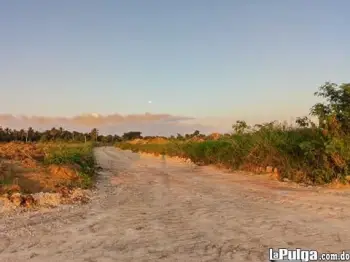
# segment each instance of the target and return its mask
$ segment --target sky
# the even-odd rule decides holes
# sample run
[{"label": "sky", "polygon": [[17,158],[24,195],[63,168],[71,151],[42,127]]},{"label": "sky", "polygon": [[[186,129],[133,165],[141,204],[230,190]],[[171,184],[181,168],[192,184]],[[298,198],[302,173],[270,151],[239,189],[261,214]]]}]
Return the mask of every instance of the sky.
[{"label": "sky", "polygon": [[[220,0],[216,1],[200,0],[163,1],[159,0],[104,0],[46,1],[42,0],[20,1],[1,1],[0,16],[0,115],[0,126],[14,122],[7,115],[22,115],[61,119],[74,117],[89,113],[97,113],[101,116],[122,115],[129,120],[129,115],[150,113],[156,115],[168,114],[174,124],[163,128],[167,132],[181,130],[183,124],[190,130],[198,127],[208,130],[221,130],[229,127],[237,119],[257,122],[273,120],[289,120],[294,117],[307,114],[310,108],[317,100],[313,94],[319,86],[328,81],[339,83],[349,82],[350,62],[350,25],[348,17],[350,0],[327,1],[323,0],[265,0]],[[156,128],[152,130],[154,118],[146,129],[152,133]],[[111,125],[120,123],[111,121]]]}]

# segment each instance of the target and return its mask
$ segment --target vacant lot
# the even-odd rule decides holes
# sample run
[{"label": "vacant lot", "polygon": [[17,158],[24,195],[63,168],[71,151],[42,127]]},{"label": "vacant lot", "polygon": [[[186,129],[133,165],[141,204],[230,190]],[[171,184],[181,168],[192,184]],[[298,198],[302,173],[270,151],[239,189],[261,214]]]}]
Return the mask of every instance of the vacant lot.
[{"label": "vacant lot", "polygon": [[28,261],[203,261],[266,261],[268,247],[283,247],[313,249],[325,252],[338,252],[350,247],[350,233],[348,228],[350,196],[349,190],[337,191],[314,187],[310,188],[269,180],[267,176],[230,173],[208,166],[200,167],[186,164],[178,160],[157,158],[117,150],[111,147],[96,148],[96,159],[103,170],[98,177],[97,189],[90,204],[78,206],[63,206],[54,210],[20,214],[0,219],[0,260],[17,262]]},{"label": "vacant lot", "polygon": [[20,206],[27,206],[34,207],[35,205],[32,195],[40,192],[51,193],[69,194],[69,191],[75,188],[89,188],[92,184],[94,169],[94,160],[91,144],[65,144],[53,143],[49,144],[17,143],[0,143],[0,206],[2,209],[19,207]]}]

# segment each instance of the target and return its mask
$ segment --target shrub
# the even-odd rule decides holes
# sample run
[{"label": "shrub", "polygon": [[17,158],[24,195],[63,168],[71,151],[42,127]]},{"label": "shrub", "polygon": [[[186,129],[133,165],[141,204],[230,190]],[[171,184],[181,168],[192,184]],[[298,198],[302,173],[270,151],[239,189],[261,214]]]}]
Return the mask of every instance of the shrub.
[{"label": "shrub", "polygon": [[234,169],[239,169],[251,166],[272,166],[277,167],[283,177],[287,177],[297,182],[328,183],[335,180],[346,181],[350,173],[350,84],[338,85],[327,83],[318,89],[315,95],[325,98],[326,102],[317,104],[310,109],[310,114],[318,118],[319,123],[315,124],[307,117],[298,118],[296,122],[297,126],[291,126],[283,125],[272,122],[252,127],[248,126],[245,121],[238,121],[232,126],[234,133],[226,134],[217,140],[212,140],[208,136],[206,141],[196,142],[190,140],[194,135],[178,136],[177,140],[173,138],[165,144],[131,144],[127,142],[119,143],[117,146],[123,149],[129,149],[135,152],[140,151],[144,152],[189,158],[196,164],[216,164]]},{"label": "shrub", "polygon": [[47,148],[44,160],[44,164],[51,165],[49,164],[66,165],[77,165],[80,167],[79,174],[82,178],[84,187],[89,187],[92,185],[95,172],[95,159],[93,153],[93,149],[94,145],[91,143],[84,144],[77,144],[67,145],[69,144],[54,145]]}]

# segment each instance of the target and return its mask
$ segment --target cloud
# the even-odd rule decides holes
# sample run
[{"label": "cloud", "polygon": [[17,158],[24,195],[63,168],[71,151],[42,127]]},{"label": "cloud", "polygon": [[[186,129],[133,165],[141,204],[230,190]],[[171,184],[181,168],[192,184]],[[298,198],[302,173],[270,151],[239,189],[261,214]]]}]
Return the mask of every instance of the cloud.
[{"label": "cloud", "polygon": [[4,127],[14,128],[18,129],[32,127],[39,130],[51,129],[53,127],[62,127],[69,130],[75,130],[83,132],[87,132],[96,127],[104,134],[121,134],[130,131],[140,131],[145,135],[173,135],[194,132],[192,131],[198,130],[203,133],[207,133],[221,131],[210,125],[205,125],[198,123],[193,123],[195,118],[183,116],[177,116],[166,114],[151,114],[151,113],[127,115],[114,114],[108,115],[102,115],[95,113],[90,114],[85,114],[72,117],[57,117],[35,116],[16,116],[9,114],[0,114],[0,125]]},{"label": "cloud", "polygon": [[94,128],[98,128],[101,134],[122,134],[129,131],[140,131],[145,135],[165,135],[165,136],[188,133],[198,130],[202,133],[207,134],[214,132],[218,132],[222,133],[232,131],[232,124],[239,120],[245,120],[248,124],[253,125],[259,123],[269,122],[275,120],[286,120],[290,124],[295,122],[295,117],[291,117],[287,118],[279,115],[253,115],[245,114],[244,118],[231,116],[232,117],[208,117],[196,118],[184,116],[178,116],[167,114],[153,114],[149,113],[141,114],[122,115],[120,114],[102,115],[95,113],[78,115],[73,117],[57,117],[35,116],[17,116],[9,114],[0,114],[0,126],[18,129],[32,127],[40,131],[48,129],[61,127],[68,130],[75,130],[83,132],[87,132]]}]

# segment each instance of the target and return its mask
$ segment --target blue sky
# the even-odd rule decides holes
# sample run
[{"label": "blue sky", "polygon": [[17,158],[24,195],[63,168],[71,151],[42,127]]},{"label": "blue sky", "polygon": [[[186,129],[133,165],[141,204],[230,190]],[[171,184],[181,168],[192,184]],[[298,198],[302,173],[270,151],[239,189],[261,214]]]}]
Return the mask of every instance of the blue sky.
[{"label": "blue sky", "polygon": [[258,118],[284,119],[306,113],[315,100],[312,93],[326,81],[349,82],[350,62],[350,28],[348,12],[350,8],[350,1],[300,0],[243,0],[239,1],[229,0],[210,1],[204,0],[170,1],[152,0],[98,1],[94,0],[56,1],[33,0],[29,1],[7,1],[1,2],[0,15],[0,113],[21,114],[47,116],[72,116],[87,112],[96,112],[103,115],[117,113],[124,114],[161,113],[209,119],[232,118],[244,119],[248,117]]}]

